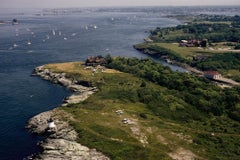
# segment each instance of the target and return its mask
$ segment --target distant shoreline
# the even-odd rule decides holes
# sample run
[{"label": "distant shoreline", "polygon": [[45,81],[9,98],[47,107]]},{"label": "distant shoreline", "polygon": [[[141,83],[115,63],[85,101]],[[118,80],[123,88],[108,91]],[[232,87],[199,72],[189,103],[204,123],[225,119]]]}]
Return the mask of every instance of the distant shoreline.
[{"label": "distant shoreline", "polygon": [[7,23],[4,21],[0,21],[0,25],[3,25]]}]

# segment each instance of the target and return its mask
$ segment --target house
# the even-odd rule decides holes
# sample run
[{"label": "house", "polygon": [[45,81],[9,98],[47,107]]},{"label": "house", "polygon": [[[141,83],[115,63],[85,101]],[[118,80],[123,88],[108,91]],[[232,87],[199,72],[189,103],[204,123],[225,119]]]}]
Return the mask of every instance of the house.
[{"label": "house", "polygon": [[220,73],[216,71],[205,71],[204,73],[204,77],[211,79],[220,79],[222,77]]},{"label": "house", "polygon": [[196,39],[193,39],[189,40],[181,40],[181,43],[180,41],[179,46],[184,47],[207,47],[207,39],[200,40]]},{"label": "house", "polygon": [[182,41],[178,44],[182,47],[185,47],[183,46],[188,47],[199,47],[200,46],[200,42],[202,41],[197,40],[193,39],[195,40],[180,40]]},{"label": "house", "polygon": [[97,57],[92,56],[90,58],[89,56],[85,62],[85,65],[88,66],[94,66],[94,67],[99,65],[103,66],[107,64],[107,63],[104,57],[100,56],[95,56]]}]

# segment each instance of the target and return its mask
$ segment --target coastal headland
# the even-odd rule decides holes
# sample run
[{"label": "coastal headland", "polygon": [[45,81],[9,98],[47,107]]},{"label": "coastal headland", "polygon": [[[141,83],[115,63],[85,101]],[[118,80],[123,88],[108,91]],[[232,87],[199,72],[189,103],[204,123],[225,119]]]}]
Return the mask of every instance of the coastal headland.
[{"label": "coastal headland", "polygon": [[[42,152],[31,155],[26,159],[56,159],[60,160],[73,159],[87,159],[92,160],[96,159],[101,160],[106,160],[110,159],[95,149],[91,149],[78,143],[77,142],[78,134],[67,122],[72,118],[70,114],[58,109],[54,109],[40,114],[35,116],[28,121],[26,128],[32,133],[44,136],[44,140],[38,143],[41,148],[42,148]],[[89,96],[97,91],[96,87],[88,87],[77,84],[78,82],[72,80],[67,78],[65,73],[56,73],[52,72],[48,69],[41,66],[34,69],[33,75],[38,76],[45,80],[49,81],[53,83],[59,84],[73,91],[73,94],[65,99],[62,105],[63,106],[70,104],[74,104],[83,101],[89,97]],[[50,128],[48,122],[51,118],[55,124],[55,128]]]},{"label": "coastal headland", "polygon": [[[134,45],[134,48],[153,57],[163,59],[167,62],[187,69],[189,73],[174,72],[150,59],[143,59],[105,56],[89,57],[85,63],[77,62],[44,65],[36,68],[33,74],[53,83],[59,84],[73,91],[72,95],[65,98],[61,107],[38,115],[29,120],[27,127],[33,133],[41,134],[46,138],[38,144],[44,149],[41,153],[28,157],[35,159],[118,159],[142,159],[146,160],[165,159],[189,160],[196,159],[226,159],[230,157],[234,159],[239,159],[240,104],[239,81],[239,53],[238,34],[226,34],[225,30],[239,32],[239,26],[236,20],[240,17],[220,17],[221,20],[228,20],[222,24],[215,21],[217,17],[211,17],[209,22],[192,22],[186,25],[181,25],[174,27],[160,28],[150,31],[150,36],[145,39],[145,43]],[[213,80],[215,84],[208,80]],[[220,49],[224,47],[229,49]]]},{"label": "coastal headland", "polygon": [[[235,87],[223,89],[212,83],[202,77],[198,77],[185,73],[174,72],[158,63],[155,62],[150,59],[144,59],[117,57],[105,56],[105,66],[96,65],[94,62],[89,67],[80,62],[74,62],[44,65],[36,68],[33,74],[41,77],[44,79],[63,86],[73,91],[73,94],[64,100],[63,105],[51,111],[44,112],[30,119],[27,126],[30,132],[42,135],[45,139],[38,144],[43,148],[42,152],[29,157],[29,159],[125,159],[147,159],[151,160],[164,159],[180,159],[184,160],[199,159],[214,159],[217,155],[222,158],[226,158],[226,154],[222,151],[227,151],[227,157],[238,157],[239,132],[240,128],[238,121],[238,109],[233,107],[239,105],[239,90]],[[231,96],[236,98],[230,101]]]}]

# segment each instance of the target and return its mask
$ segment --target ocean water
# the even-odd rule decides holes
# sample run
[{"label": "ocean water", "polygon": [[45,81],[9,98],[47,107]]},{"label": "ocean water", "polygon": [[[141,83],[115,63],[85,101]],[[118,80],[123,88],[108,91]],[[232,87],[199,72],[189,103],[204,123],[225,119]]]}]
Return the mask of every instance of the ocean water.
[{"label": "ocean water", "polygon": [[[132,45],[141,42],[149,34],[148,31],[157,27],[175,26],[181,23],[177,20],[162,17],[167,14],[175,14],[176,8],[105,8],[99,9],[95,8],[83,9],[20,9],[6,9],[0,11],[0,19],[9,22],[0,26],[0,127],[0,160],[17,160],[22,159],[28,155],[40,151],[36,144],[40,137],[28,133],[24,128],[28,119],[37,114],[54,108],[60,105],[62,101],[71,92],[60,86],[54,85],[37,77],[32,77],[31,73],[34,68],[41,65],[49,63],[56,63],[70,61],[83,61],[89,56],[110,54],[114,56],[120,56],[144,58],[147,56],[133,49]],[[19,21],[19,25],[12,25],[11,20],[16,17]],[[181,70],[181,68],[170,66],[175,70]]]}]

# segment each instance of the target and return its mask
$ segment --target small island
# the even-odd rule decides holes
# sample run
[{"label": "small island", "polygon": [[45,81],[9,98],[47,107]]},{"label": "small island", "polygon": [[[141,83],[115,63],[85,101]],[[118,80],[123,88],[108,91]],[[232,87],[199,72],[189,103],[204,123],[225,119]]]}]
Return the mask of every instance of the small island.
[{"label": "small island", "polygon": [[[30,120],[27,127],[32,132],[47,136],[46,139],[39,144],[43,148],[43,152],[29,157],[35,159],[51,158],[64,159],[74,158],[74,156],[83,157],[89,159],[140,159],[144,160],[173,159],[182,159],[186,160],[197,159],[229,159],[227,158],[237,159],[239,156],[239,150],[240,112],[239,108],[240,102],[240,92],[239,87],[226,88],[222,89],[204,77],[198,77],[185,73],[174,72],[158,63],[150,59],[144,59],[117,57],[108,56],[89,57],[85,62],[74,62],[55,64],[50,64],[39,67],[34,70],[34,74],[52,82],[62,85],[73,91],[72,95],[64,100],[63,105],[51,111],[45,112],[34,117]],[[54,122],[53,132],[45,132],[52,128],[49,122]]]}]

